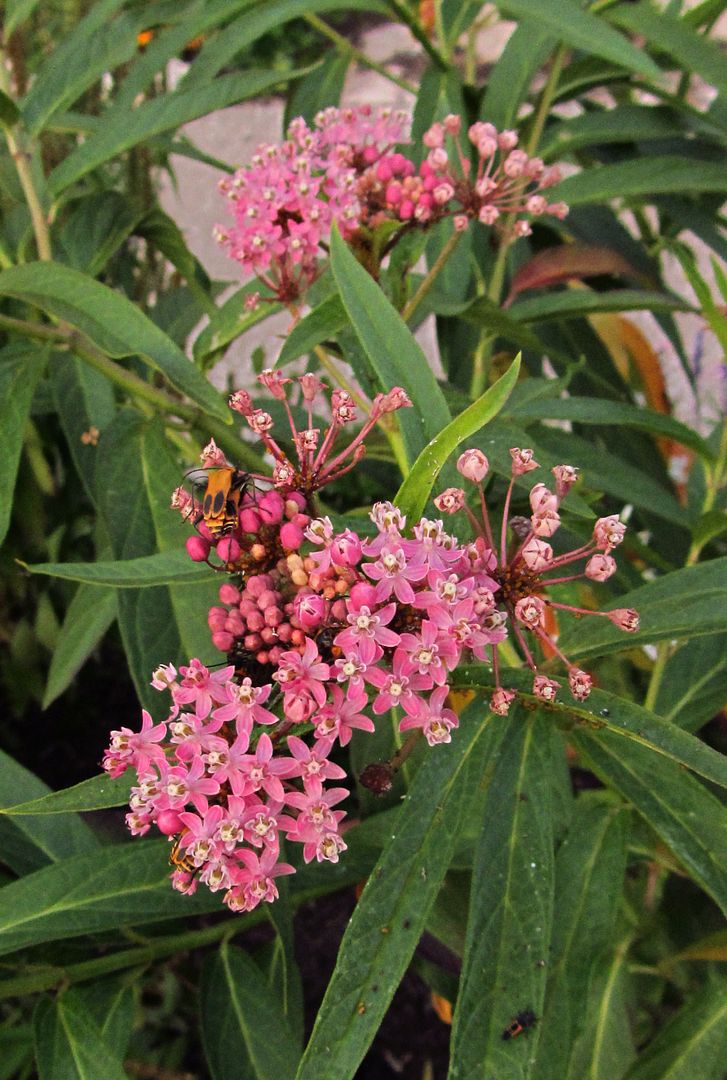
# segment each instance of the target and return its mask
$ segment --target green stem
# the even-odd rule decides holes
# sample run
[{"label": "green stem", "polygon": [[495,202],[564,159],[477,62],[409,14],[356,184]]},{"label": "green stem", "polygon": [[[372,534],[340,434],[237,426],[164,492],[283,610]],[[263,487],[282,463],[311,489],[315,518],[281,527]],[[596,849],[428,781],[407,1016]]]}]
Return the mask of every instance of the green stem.
[{"label": "green stem", "polygon": [[307,13],[303,17],[308,23],[331,41],[344,54],[348,54],[350,58],[376,72],[400,88],[414,95],[417,93],[417,86],[391,73],[385,66],[370,58],[363,52],[355,47],[344,37],[313,13]]},{"label": "green stem", "polygon": [[552,102],[556,92],[567,49],[564,45],[560,45],[554,53],[547,81],[541,93],[536,110],[526,146],[526,151],[529,156],[533,156],[537,150]]},{"label": "green stem", "polygon": [[455,231],[446,242],[429,271],[420,284],[417,290],[405,306],[401,314],[404,321],[408,322],[420,304],[430,291],[441,271],[459,243],[462,233]]},{"label": "green stem", "polygon": [[406,24],[412,33],[435,64],[442,71],[448,71],[450,66],[447,60],[436,48],[432,43],[417,19],[401,0],[387,0],[389,6],[394,12],[400,21]]}]

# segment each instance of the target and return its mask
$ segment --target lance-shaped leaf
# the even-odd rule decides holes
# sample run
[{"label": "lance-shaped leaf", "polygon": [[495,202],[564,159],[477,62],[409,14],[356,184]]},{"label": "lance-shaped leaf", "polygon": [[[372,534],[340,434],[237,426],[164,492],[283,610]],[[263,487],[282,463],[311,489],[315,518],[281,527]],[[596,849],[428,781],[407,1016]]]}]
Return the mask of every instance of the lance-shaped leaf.
[{"label": "lance-shaped leaf", "polygon": [[616,275],[644,282],[645,275],[631,266],[624,256],[614,249],[599,246],[575,243],[563,244],[540,251],[520,267],[512,280],[506,303],[510,303],[520,293],[529,289],[539,289],[574,279],[578,280],[599,275]]},{"label": "lance-shaped leaf", "polygon": [[0,273],[0,295],[13,297],[39,308],[79,329],[107,355],[115,358],[139,356],[151,367],[162,374],[174,387],[212,415],[231,423],[230,412],[222,396],[197,370],[177,345],[134,304],[122,294],[69,267],[49,262],[37,262],[9,268]]},{"label": "lance-shaped leaf", "polygon": [[727,179],[720,163],[679,156],[647,156],[590,169],[567,178],[551,189],[549,197],[566,201],[571,206],[605,202],[614,198],[647,197],[652,200],[655,195],[686,192],[703,193],[714,192],[722,195],[727,189]]},{"label": "lance-shaped leaf", "polygon": [[224,943],[215,956],[208,958],[203,969],[201,988],[201,1015],[202,1035],[208,1064],[214,1080],[294,1080],[299,1057],[294,1037],[278,1000],[272,993],[260,968],[240,948]]},{"label": "lance-shaped leaf", "polygon": [[727,1055],[727,979],[722,975],[710,979],[697,995],[690,999],[658,1033],[627,1074],[628,1080],[723,1080]]},{"label": "lance-shaped leaf", "polygon": [[4,541],[10,522],[13,496],[25,432],[36,386],[45,366],[47,354],[44,350],[23,345],[6,347],[0,351],[0,428],[3,433],[3,466],[0,472],[0,544]]},{"label": "lance-shaped leaf", "polygon": [[494,726],[491,717],[481,718],[485,707],[477,701],[463,711],[460,727],[449,745],[432,748],[417,773],[402,806],[395,835],[385,849],[367,883],[343,939],[336,966],[298,1073],[298,1080],[318,1080],[321,1076],[352,1077],[375,1033],[413,953],[453,853],[463,812],[471,795],[472,785],[463,782],[468,761],[472,758],[474,787],[479,786]]},{"label": "lance-shaped leaf", "polygon": [[311,350],[317,345],[338,333],[349,322],[339,294],[332,294],[309,312],[293,329],[286,339],[277,361],[277,366],[281,366]]},{"label": "lance-shaped leaf", "polygon": [[583,756],[586,763],[600,778],[627,798],[718,905],[727,913],[727,810],[700,782],[674,763],[633,742],[618,738],[609,731],[571,732],[570,740]]},{"label": "lance-shaped leaf", "polygon": [[587,998],[581,1003],[585,1016],[585,1025],[572,1054],[565,1080],[621,1080],[636,1055],[630,1021],[629,1011],[631,991],[631,979],[628,968],[628,956],[633,937],[632,932],[620,939],[616,946],[594,965]]},{"label": "lance-shaped leaf", "polygon": [[[96,851],[98,844],[95,834],[78,816],[71,814],[57,819],[42,819],[21,815],[11,818],[0,815],[0,840],[4,862],[19,874],[24,874],[83,852]],[[47,785],[8,755],[0,750],[0,806],[5,807],[17,802],[19,792],[33,800],[42,798],[51,793]]]},{"label": "lance-shaped leaf", "polygon": [[210,580],[210,569],[205,565],[192,562],[185,551],[173,550],[116,561],[103,560],[93,563],[48,563],[30,564],[20,563],[28,572],[76,581],[103,588],[126,589],[165,585],[196,585]]},{"label": "lance-shaped leaf", "polygon": [[540,1015],[547,974],[547,963],[552,929],[554,880],[552,795],[550,777],[554,738],[551,725],[540,716],[525,718],[517,709],[506,724],[502,745],[487,794],[482,820],[482,833],[476,849],[463,965],[453,1025],[449,1075],[450,1079],[495,1076],[500,1080],[520,1080],[530,1075],[539,1033],[537,1024],[522,1040],[503,1040],[503,1033],[517,1013],[529,1009]]},{"label": "lance-shaped leaf", "polygon": [[105,772],[70,787],[56,792],[51,792],[38,798],[5,807],[0,810],[0,814],[9,816],[26,815],[48,815],[73,812],[85,812],[125,805],[128,801],[132,781],[125,775],[112,779]]},{"label": "lance-shaped leaf", "polygon": [[719,712],[727,699],[727,634],[717,634],[706,639],[700,638],[684,643],[667,661],[654,705],[654,711],[688,731],[695,732]]},{"label": "lance-shaped leaf", "polygon": [[608,604],[608,608],[634,608],[640,615],[640,630],[627,636],[605,618],[582,620],[577,627],[565,629],[560,646],[566,654],[575,659],[582,660],[631,647],[665,639],[687,639],[727,631],[727,556],[675,571],[619,597],[617,603]]},{"label": "lance-shaped leaf", "polygon": [[482,429],[504,406],[517,381],[520,368],[520,355],[518,355],[505,374],[478,399],[457,416],[422,450],[393,500],[410,521],[417,520],[421,515],[439,474],[446,462],[461,443]]},{"label": "lance-shaped leaf", "polygon": [[71,991],[60,995],[53,1000],[41,1000],[35,1011],[36,1056],[39,1080],[126,1080],[122,1059],[105,1037],[99,1025],[90,1016],[81,999]]},{"label": "lance-shaped leaf", "polygon": [[[594,689],[585,703],[571,699],[566,688],[554,702],[549,704],[548,709],[568,732],[585,731],[603,732],[611,738],[643,748],[657,758],[662,758],[675,765],[688,768],[708,780],[727,788],[727,758],[675,724],[624,698],[599,689]],[[460,667],[452,676],[452,683],[457,686],[476,686],[494,690],[493,674],[488,667]],[[534,704],[539,702],[532,692],[532,674],[522,670],[507,670],[502,673],[503,685],[517,690],[521,698]]]},{"label": "lance-shaped leaf", "polygon": [[76,592],[68,608],[54,647],[42,704],[44,710],[67,688],[90,655],[100,642],[116,618],[117,607],[115,592],[111,589],[97,589],[82,584]]},{"label": "lance-shaped leaf", "polygon": [[539,1080],[562,1080],[567,1074],[573,1044],[585,1021],[584,1007],[592,968],[612,942],[626,863],[626,814],[622,806],[594,797],[581,797],[577,802],[569,832],[558,850],[556,865],[555,919],[548,982],[537,1057],[536,1074]]},{"label": "lance-shaped leaf", "polygon": [[566,290],[518,300],[507,309],[510,317],[524,323],[537,323],[555,320],[565,320],[585,317],[590,314],[644,310],[655,312],[668,312],[690,310],[691,306],[682,299],[662,292],[632,289],[616,289],[599,292],[584,288]]},{"label": "lance-shaped leaf", "polygon": [[91,500],[96,500],[96,484],[95,479],[98,456],[97,447],[82,440],[81,436],[95,426],[101,434],[113,420],[116,410],[113,385],[107,378],[72,355],[55,352],[52,357],[48,374],[51,391],[56,410],[72,460]]},{"label": "lance-shaped leaf", "polygon": [[358,262],[335,228],[331,240],[331,260],[333,273],[343,305],[373,372],[386,392],[397,384],[405,389],[415,407],[401,409],[397,414],[409,461],[413,462],[429,440],[435,437],[452,419],[442,392],[421,349],[403,320],[390,303],[380,288]]}]

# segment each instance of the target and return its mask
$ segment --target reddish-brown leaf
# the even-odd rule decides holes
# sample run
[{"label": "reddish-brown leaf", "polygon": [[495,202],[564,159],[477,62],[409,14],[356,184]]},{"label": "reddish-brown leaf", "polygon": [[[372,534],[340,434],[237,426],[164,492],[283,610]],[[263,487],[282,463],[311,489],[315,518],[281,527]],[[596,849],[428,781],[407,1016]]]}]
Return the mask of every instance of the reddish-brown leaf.
[{"label": "reddish-brown leaf", "polygon": [[518,294],[529,289],[541,288],[575,279],[579,280],[593,276],[614,275],[634,279],[644,284],[654,284],[649,277],[636,269],[617,251],[605,247],[577,244],[563,244],[541,251],[519,269],[512,281],[510,292],[503,306],[508,307]]}]

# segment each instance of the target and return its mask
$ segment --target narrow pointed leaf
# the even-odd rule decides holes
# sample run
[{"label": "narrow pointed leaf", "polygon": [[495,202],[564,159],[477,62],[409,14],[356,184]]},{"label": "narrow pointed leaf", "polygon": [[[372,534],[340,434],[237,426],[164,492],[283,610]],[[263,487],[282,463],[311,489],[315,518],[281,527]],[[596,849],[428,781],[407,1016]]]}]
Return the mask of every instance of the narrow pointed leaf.
[{"label": "narrow pointed leaf", "polygon": [[294,1080],[299,1056],[292,1033],[278,1000],[273,995],[261,970],[240,948],[224,943],[216,955],[208,959],[203,970],[201,990],[201,1009],[202,1035],[213,1080]]},{"label": "narrow pointed leaf", "polygon": [[210,580],[211,570],[205,565],[192,562],[186,552],[172,550],[139,557],[112,561],[101,560],[95,563],[57,563],[21,564],[31,573],[51,576],[99,587],[96,591],[100,593],[104,587],[123,589],[163,585],[196,585]]},{"label": "narrow pointed leaf", "polygon": [[727,700],[727,635],[720,634],[685,642],[668,660],[654,705],[655,712],[688,731],[696,731],[719,712]]},{"label": "narrow pointed leaf", "polygon": [[420,453],[396,495],[394,502],[410,521],[416,521],[422,514],[438,476],[447,461],[461,443],[481,430],[505,405],[517,381],[520,368],[520,355],[518,355],[505,373],[476,401],[471,404],[444,428]]},{"label": "narrow pointed leaf", "polygon": [[89,1015],[75,994],[71,992],[59,996],[54,1000],[44,1000],[39,1003],[34,1016],[39,1080],[127,1080],[121,1058],[106,1040],[99,1026]]},{"label": "narrow pointed leaf", "polygon": [[278,367],[310,351],[317,345],[338,333],[347,323],[347,316],[339,294],[333,294],[312,310],[296,325],[286,339],[277,361]]},{"label": "narrow pointed leaf", "polygon": [[453,853],[469,787],[463,780],[471,757],[475,785],[480,783],[493,729],[492,717],[483,716],[484,706],[477,701],[463,711],[460,729],[454,733],[451,744],[432,748],[417,773],[401,809],[395,835],[385,849],[367,883],[343,939],[336,966],[298,1072],[298,1080],[318,1080],[321,1076],[352,1077],[377,1029],[413,953]]},{"label": "narrow pointed leaf", "polygon": [[409,460],[413,462],[429,440],[436,436],[452,419],[442,392],[420,347],[401,317],[391,305],[382,291],[356,259],[335,229],[331,241],[331,258],[333,274],[346,312],[374,373],[386,392],[396,385],[403,386],[415,407],[400,409],[397,414]]},{"label": "narrow pointed leaf", "polygon": [[507,313],[511,318],[526,324],[568,319],[583,318],[590,314],[644,310],[655,312],[666,312],[691,310],[690,305],[683,299],[660,292],[632,289],[615,289],[599,292],[584,288],[566,290],[518,300],[507,309]]},{"label": "narrow pointed leaf", "polygon": [[131,785],[131,780],[125,775],[112,779],[106,773],[102,773],[58,792],[51,792],[38,798],[18,804],[7,806],[0,810],[0,814],[9,816],[26,815],[44,815],[74,812],[86,812],[109,807],[122,806],[128,802]]},{"label": "narrow pointed leaf", "polygon": [[585,1019],[585,1027],[577,1042],[565,1080],[621,1080],[636,1055],[629,1015],[631,980],[628,969],[628,956],[633,937],[630,935],[621,939],[614,949],[597,963],[593,970],[587,998],[582,1003]]},{"label": "narrow pointed leaf", "polygon": [[0,545],[4,541],[10,522],[14,491],[26,427],[36,386],[43,372],[47,358],[45,349],[11,346],[0,350],[0,429],[3,433],[3,466],[0,472]]},{"label": "narrow pointed leaf", "polygon": [[721,163],[677,156],[657,155],[592,168],[567,178],[551,189],[548,197],[565,200],[570,206],[600,203],[617,198],[626,199],[645,196],[651,199],[656,195],[673,193],[681,194],[687,191],[695,193],[715,192],[722,195],[727,189],[727,178]]},{"label": "narrow pointed leaf", "polygon": [[42,706],[44,710],[65,691],[90,655],[98,645],[115,620],[117,611],[116,596],[113,589],[98,589],[82,583],[76,592],[67,610],[52,656]]},{"label": "narrow pointed leaf", "polygon": [[0,273],[0,295],[13,297],[40,308],[48,314],[66,321],[83,332],[107,355],[117,358],[138,355],[155,370],[165,376],[173,386],[214,416],[231,423],[229,410],[222,396],[197,370],[177,345],[134,304],[122,294],[69,267],[49,262],[36,262],[10,268]]},{"label": "narrow pointed leaf", "polygon": [[553,748],[552,726],[543,717],[526,717],[517,709],[504,728],[502,746],[487,794],[482,820],[482,833],[476,849],[464,955],[453,1025],[449,1077],[453,1080],[497,1076],[498,1080],[520,1080],[530,1075],[539,1036],[538,1024],[521,1039],[503,1040],[503,1033],[517,1013],[530,1009],[540,1016],[546,981],[547,963],[552,930],[554,881],[552,793],[549,778]]}]

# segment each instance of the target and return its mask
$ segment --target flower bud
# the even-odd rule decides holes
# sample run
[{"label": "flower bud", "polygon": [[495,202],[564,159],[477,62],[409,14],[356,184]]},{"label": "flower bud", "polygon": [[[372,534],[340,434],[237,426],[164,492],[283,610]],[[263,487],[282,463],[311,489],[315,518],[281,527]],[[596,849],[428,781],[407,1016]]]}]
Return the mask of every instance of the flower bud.
[{"label": "flower bud", "polygon": [[512,472],[513,476],[519,476],[540,467],[533,457],[533,449],[510,448],[510,453],[512,460]]},{"label": "flower bud", "polygon": [[167,809],[160,812],[156,820],[156,824],[160,832],[168,836],[181,833],[183,824],[179,816],[176,811]]},{"label": "flower bud", "polygon": [[320,626],[326,615],[329,603],[320,595],[313,593],[305,594],[299,593],[294,599],[294,612],[302,627],[307,630],[314,629]]},{"label": "flower bud", "polygon": [[626,529],[626,525],[620,521],[618,515],[610,515],[607,517],[599,518],[595,524],[593,534],[593,538],[598,548],[607,551],[611,548],[620,544],[623,540]]},{"label": "flower bud", "polygon": [[586,700],[590,693],[593,685],[593,678],[586,672],[576,668],[571,668],[568,676],[571,693],[574,698],[579,701]]},{"label": "flower bud", "polygon": [[219,590],[219,597],[221,602],[229,606],[240,604],[241,596],[240,591],[233,585],[229,583],[224,583]]},{"label": "flower bud", "polygon": [[550,545],[534,536],[522,547],[521,556],[523,561],[529,569],[537,573],[547,570],[553,558],[553,550]]},{"label": "flower bud", "polygon": [[234,645],[235,640],[232,634],[227,631],[215,631],[212,635],[212,643],[218,650],[224,653],[230,652]]},{"label": "flower bud", "polygon": [[280,541],[284,549],[289,550],[299,550],[304,540],[304,534],[302,529],[297,525],[292,522],[285,522],[280,529]]},{"label": "flower bud", "polygon": [[534,630],[543,626],[545,605],[539,597],[531,596],[527,596],[520,599],[515,606],[515,614],[518,620],[530,629]]},{"label": "flower bud", "polygon": [[599,553],[591,557],[585,565],[585,575],[592,580],[600,582],[604,582],[616,572],[617,566],[616,562],[611,556]]},{"label": "flower bud", "polygon": [[253,509],[248,507],[240,510],[238,514],[238,518],[241,529],[245,532],[250,533],[257,533],[261,525],[261,520],[259,514]]},{"label": "flower bud", "polygon": [[241,548],[239,543],[232,537],[224,537],[217,543],[216,550],[217,554],[225,563],[233,563],[237,561],[241,554]]},{"label": "flower bud", "polygon": [[640,622],[638,613],[633,609],[617,609],[606,613],[611,622],[619,628],[627,632],[632,633],[638,631],[640,627]]},{"label": "flower bud", "polygon": [[560,689],[559,683],[543,675],[536,675],[534,679],[533,688],[533,694],[541,700],[548,702],[554,701],[558,690]]},{"label": "flower bud", "polygon": [[465,451],[458,459],[457,464],[457,468],[461,475],[467,479],[477,483],[481,482],[487,474],[489,467],[489,461],[483,452],[478,449],[474,448]]},{"label": "flower bud", "polygon": [[195,535],[187,538],[185,545],[187,552],[192,560],[196,562],[205,562],[209,555],[211,548],[211,544],[205,539],[199,535]]},{"label": "flower bud", "polygon": [[465,500],[464,491],[459,488],[448,488],[437,496],[433,500],[437,509],[444,513],[452,514],[458,512],[464,506]]},{"label": "flower bud", "polygon": [[511,702],[515,699],[516,695],[514,691],[509,690],[499,687],[493,693],[490,700],[490,710],[497,715],[504,716],[509,713]]}]

